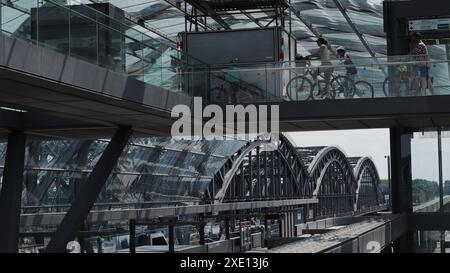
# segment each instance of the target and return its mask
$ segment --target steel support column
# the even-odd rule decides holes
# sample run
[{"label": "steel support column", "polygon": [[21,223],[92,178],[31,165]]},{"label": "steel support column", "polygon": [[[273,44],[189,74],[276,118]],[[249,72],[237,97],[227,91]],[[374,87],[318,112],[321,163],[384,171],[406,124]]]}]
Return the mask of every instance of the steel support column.
[{"label": "steel support column", "polygon": [[18,253],[18,246],[20,219],[20,213],[22,190],[25,153],[26,140],[26,136],[23,131],[12,131],[8,137],[8,143],[5,161],[5,165],[3,175],[3,179],[0,196],[0,253],[8,252],[11,253]]},{"label": "steel support column", "polygon": [[130,219],[129,222],[129,253],[136,253],[136,223],[135,219]]},{"label": "steel support column", "polygon": [[[391,162],[392,171],[391,176],[392,180],[391,184],[392,188],[391,190],[392,194],[392,213],[412,213],[412,186],[411,153],[411,140],[413,136],[412,133],[404,128],[390,128],[390,140]],[[413,233],[410,229],[407,233],[402,236],[395,242],[396,250],[399,252],[414,252],[414,240]]]},{"label": "steel support column", "polygon": [[200,224],[199,227],[199,244],[201,245],[205,245],[205,232],[204,230],[205,226],[204,224]]},{"label": "steel support column", "polygon": [[443,200],[444,193],[444,189],[443,172],[443,168],[442,161],[443,163],[442,156],[442,137],[441,128],[440,126],[437,130],[438,136],[437,138],[438,142],[438,166],[439,182],[439,211],[443,211],[444,209],[444,198]]},{"label": "steel support column", "polygon": [[201,245],[205,245],[205,227],[206,223],[204,221],[205,218],[203,214],[200,214],[199,217],[199,221],[202,222],[198,225],[199,231],[199,244]]},{"label": "steel support column", "polygon": [[229,240],[230,238],[230,221],[229,217],[226,217],[225,220],[225,239]]},{"label": "steel support column", "polygon": [[168,229],[169,245],[169,253],[174,253],[174,243],[175,245],[174,236],[174,225],[171,221],[168,225]]},{"label": "steel support column", "polygon": [[412,133],[406,132],[406,130],[402,128],[390,128],[390,144],[392,172],[391,174],[392,182],[392,212],[395,213],[404,213],[402,212],[411,213],[412,211],[412,183],[411,160],[411,145]]},{"label": "steel support column", "polygon": [[82,187],[80,193],[73,202],[71,207],[65,216],[48,245],[46,251],[49,252],[64,252],[68,241],[72,240],[78,232],[80,227],[85,219],[107,180],[109,176],[116,164],[122,152],[131,136],[132,132],[131,128],[127,127],[123,127],[118,130],[112,138],[92,172]]}]

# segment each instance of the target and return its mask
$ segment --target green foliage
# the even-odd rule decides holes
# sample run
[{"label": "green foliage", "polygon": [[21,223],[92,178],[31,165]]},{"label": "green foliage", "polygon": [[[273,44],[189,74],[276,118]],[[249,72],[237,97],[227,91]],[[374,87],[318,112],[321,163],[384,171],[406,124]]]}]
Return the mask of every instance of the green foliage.
[{"label": "green foliage", "polygon": [[388,193],[389,191],[389,181],[386,179],[380,179],[379,187],[380,191],[384,193]]},{"label": "green foliage", "polygon": [[439,197],[439,186],[437,182],[423,179],[414,179],[412,182],[412,199],[413,203],[417,204],[426,202],[438,197]]},{"label": "green foliage", "polygon": [[[412,182],[412,200],[414,204],[420,204],[431,200],[439,197],[439,186],[437,182],[423,179],[414,179]],[[381,178],[379,186],[380,191],[386,194],[389,192],[389,181]],[[450,196],[450,181],[445,181],[444,191],[444,193],[447,188]]]}]

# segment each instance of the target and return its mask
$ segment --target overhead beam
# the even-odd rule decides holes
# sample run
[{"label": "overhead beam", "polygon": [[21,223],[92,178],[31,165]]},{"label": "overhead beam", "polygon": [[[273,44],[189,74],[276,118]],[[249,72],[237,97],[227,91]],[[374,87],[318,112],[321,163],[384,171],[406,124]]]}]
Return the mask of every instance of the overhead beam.
[{"label": "overhead beam", "polygon": [[22,126],[22,118],[21,120],[22,113],[0,109],[0,128],[5,128],[13,130],[19,130]]},{"label": "overhead beam", "polygon": [[187,2],[192,6],[196,8],[202,12],[203,14],[208,15],[219,24],[224,28],[227,30],[231,30],[231,28],[225,20],[224,20],[213,10],[209,7],[208,3],[207,3],[203,0],[188,0],[185,2]]},{"label": "overhead beam", "polygon": [[104,186],[109,176],[116,164],[131,136],[132,132],[131,128],[127,127],[121,127],[115,134],[103,153],[90,175],[82,186],[79,194],[73,202],[69,210],[66,214],[54,235],[48,245],[46,251],[52,253],[63,252],[65,251],[67,242],[73,239],[77,234],[79,230],[90,211],[99,194]]},{"label": "overhead beam", "polygon": [[71,129],[75,130],[84,129],[94,129],[117,128],[112,123],[98,122],[88,122],[72,118],[62,117],[38,111],[16,111],[12,108],[7,109],[5,108],[0,108],[0,128],[18,131],[48,130],[56,130]]},{"label": "overhead beam", "polygon": [[450,212],[421,212],[419,213],[413,213],[409,215],[409,226],[411,230],[418,231],[416,230],[425,231],[430,230],[434,231],[443,230],[450,230]]},{"label": "overhead beam", "polygon": [[[194,21],[189,14],[182,9],[181,5],[177,5],[177,2],[173,0],[165,0],[165,2],[166,2],[177,9],[184,14],[185,18],[192,23],[194,23]],[[203,27],[212,30],[217,30],[207,25],[197,21],[196,23],[198,23]]]},{"label": "overhead beam", "polygon": [[24,163],[25,156],[26,136],[23,131],[14,131],[8,135],[8,142],[5,160],[5,168],[3,174],[3,178],[0,196],[0,253],[18,253],[18,245],[20,221],[20,212],[22,191]]}]

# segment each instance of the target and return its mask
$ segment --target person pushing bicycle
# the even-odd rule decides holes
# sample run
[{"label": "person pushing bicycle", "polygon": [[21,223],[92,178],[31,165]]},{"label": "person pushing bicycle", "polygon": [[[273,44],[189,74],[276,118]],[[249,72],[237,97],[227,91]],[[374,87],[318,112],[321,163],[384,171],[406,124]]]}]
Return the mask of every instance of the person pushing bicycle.
[{"label": "person pushing bicycle", "polygon": [[[338,47],[337,50],[337,58],[342,61],[345,66],[346,72],[346,77],[352,81],[354,82],[357,74],[357,70],[353,62],[350,57],[346,52],[346,49],[343,47]],[[353,93],[351,89],[352,88],[352,84],[351,83],[347,81],[345,84],[344,97],[348,97]]]},{"label": "person pushing bicycle", "polygon": [[321,95],[325,97],[330,97],[330,85],[331,75],[333,71],[333,68],[331,67],[332,63],[330,62],[330,58],[328,46],[328,42],[323,38],[320,38],[316,40],[316,42],[319,47],[319,49],[318,53],[312,55],[307,58],[315,57],[319,58],[321,62],[320,66],[312,75],[317,85],[318,83],[318,75],[323,72],[326,85],[325,89],[325,93]]}]

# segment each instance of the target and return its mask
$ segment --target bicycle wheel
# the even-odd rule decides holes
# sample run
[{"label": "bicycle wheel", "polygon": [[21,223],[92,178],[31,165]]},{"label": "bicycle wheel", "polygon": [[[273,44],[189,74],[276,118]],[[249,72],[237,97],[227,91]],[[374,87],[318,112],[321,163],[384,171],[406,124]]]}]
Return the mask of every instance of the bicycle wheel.
[{"label": "bicycle wheel", "polygon": [[326,82],[323,80],[319,80],[319,81],[313,84],[312,90],[311,92],[313,101],[314,100],[319,100],[330,99],[334,99],[335,95],[331,87],[331,82],[330,85],[328,93],[326,90]]},{"label": "bicycle wheel", "polygon": [[384,82],[383,85],[383,90],[385,97],[400,96],[404,94],[408,94],[409,92],[409,88],[408,79],[401,79],[397,77],[387,77]]},{"label": "bicycle wheel", "polygon": [[374,90],[373,86],[369,83],[365,81],[357,81],[355,84],[355,93],[358,97],[363,98],[373,98],[374,96]]},{"label": "bicycle wheel", "polygon": [[339,95],[339,94],[343,94],[345,98],[353,97],[355,93],[355,86],[354,81],[350,78],[346,76],[339,75],[339,76],[334,77],[331,82],[331,90],[333,98]]},{"label": "bicycle wheel", "polygon": [[312,99],[312,94],[311,96],[313,86],[310,80],[304,76],[297,76],[289,81],[286,88],[287,94],[291,100],[296,101],[300,101]]}]

